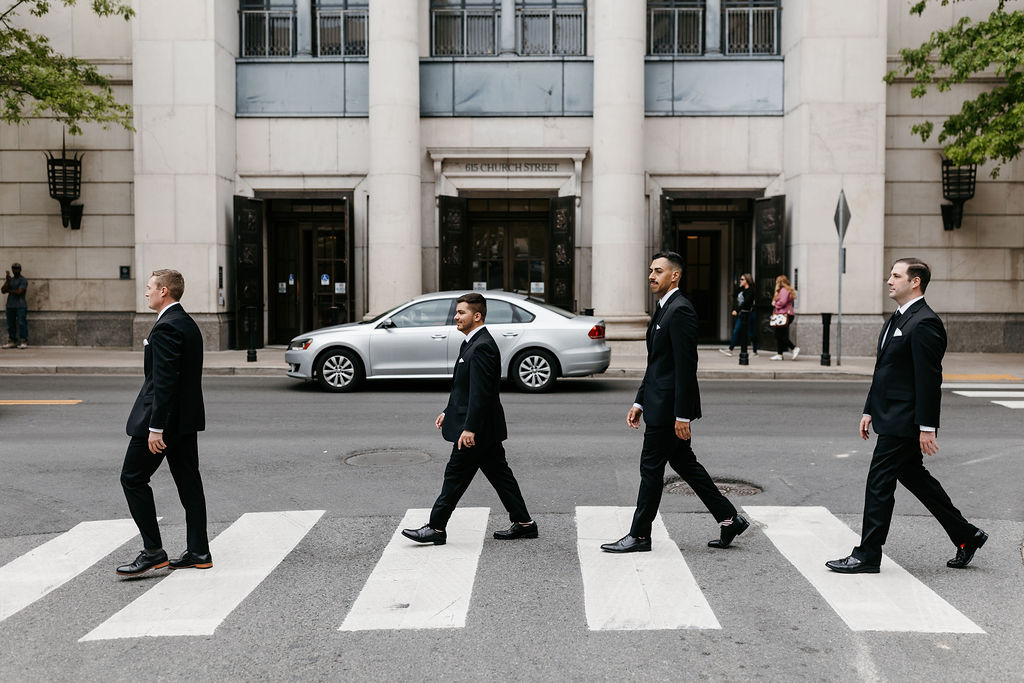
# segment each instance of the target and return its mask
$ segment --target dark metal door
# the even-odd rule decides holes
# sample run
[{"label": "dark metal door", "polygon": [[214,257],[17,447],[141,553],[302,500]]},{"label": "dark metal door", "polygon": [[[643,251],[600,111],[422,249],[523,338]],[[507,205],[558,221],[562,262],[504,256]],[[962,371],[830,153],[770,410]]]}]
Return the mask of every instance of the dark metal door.
[{"label": "dark metal door", "polygon": [[440,261],[439,286],[442,291],[467,288],[469,259],[466,253],[467,233],[467,199],[448,196],[439,196],[440,222]]},{"label": "dark metal door", "polygon": [[717,341],[719,336],[719,305],[721,294],[719,289],[721,254],[721,232],[687,231],[683,228],[678,233],[678,251],[686,264],[685,283],[681,283],[681,289],[694,305],[698,318],[698,337],[700,341]]},{"label": "dark metal door", "polygon": [[759,334],[759,339],[772,339],[772,333],[768,324],[776,277],[786,273],[785,231],[785,195],[754,200],[753,227],[755,245],[754,268]]},{"label": "dark metal door", "polygon": [[264,292],[263,273],[263,238],[264,206],[263,201],[235,195],[234,200],[235,265],[234,282],[234,318],[232,348],[248,348],[250,340],[250,325],[253,329],[256,348],[262,348],[264,336],[263,309]]},{"label": "dark metal door", "polygon": [[351,280],[348,232],[342,223],[317,221],[312,226],[309,234],[312,241],[312,279],[310,289],[313,293],[312,328],[318,328],[349,321],[351,308]]},{"label": "dark metal door", "polygon": [[575,196],[553,198],[551,205],[550,232],[551,236],[548,263],[550,291],[547,301],[554,305],[570,311],[576,311],[574,290],[575,222]]}]

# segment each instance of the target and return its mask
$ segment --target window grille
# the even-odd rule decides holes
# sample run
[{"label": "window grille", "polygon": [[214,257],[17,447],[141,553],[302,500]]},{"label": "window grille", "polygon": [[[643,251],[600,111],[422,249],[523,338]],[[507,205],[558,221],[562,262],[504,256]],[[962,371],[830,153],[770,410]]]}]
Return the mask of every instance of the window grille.
[{"label": "window grille", "polygon": [[704,2],[676,3],[658,3],[672,6],[657,6],[651,2],[648,11],[648,41],[647,54],[652,55],[701,55],[704,51]]},{"label": "window grille", "polygon": [[286,57],[294,55],[295,13],[289,10],[242,10],[240,14],[241,26],[241,57]]},{"label": "window grille", "polygon": [[585,8],[552,8],[548,9],[531,7],[517,9],[517,53],[524,56],[539,55],[567,55],[580,56],[585,54]]},{"label": "window grille", "polygon": [[438,56],[494,56],[497,52],[500,11],[496,9],[436,9],[431,12],[432,32],[432,54]]},{"label": "window grille", "polygon": [[724,50],[726,55],[775,55],[779,53],[779,5],[777,0],[725,0],[723,5],[724,19]]},{"label": "window grille", "polygon": [[368,9],[336,9],[318,6],[316,10],[317,56],[366,56],[368,52]]}]

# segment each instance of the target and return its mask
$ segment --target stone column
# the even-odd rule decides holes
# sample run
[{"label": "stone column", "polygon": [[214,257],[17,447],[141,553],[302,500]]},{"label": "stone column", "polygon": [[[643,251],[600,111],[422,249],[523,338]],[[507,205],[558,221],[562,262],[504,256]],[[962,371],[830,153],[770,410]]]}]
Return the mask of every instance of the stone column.
[{"label": "stone column", "polygon": [[134,195],[136,302],[135,344],[140,344],[154,318],[143,297],[144,285],[153,269],[170,268],[183,272],[187,288],[181,303],[201,325],[208,349],[228,348],[227,300],[219,299],[219,267],[230,273],[229,252],[235,169],[235,60],[239,42],[237,6],[216,0],[183,0],[171,4],[160,0],[140,0],[134,4],[137,14],[133,22],[133,102],[136,130],[134,142]]},{"label": "stone column", "polygon": [[[799,269],[797,333],[800,345],[809,353],[820,352],[821,325],[819,312],[836,312],[838,305],[838,239],[833,219],[840,190],[844,190],[852,215],[844,242],[847,252],[847,272],[843,280],[843,355],[873,355],[881,322],[887,272],[884,250],[886,87],[880,78],[886,72],[887,12],[885,0],[835,0],[826,8],[815,2],[788,2],[782,14],[782,48],[785,59],[784,173],[787,210],[790,272]],[[833,315],[832,354],[836,353],[835,319]]]},{"label": "stone column", "polygon": [[646,3],[615,0],[594,0],[594,90],[593,141],[592,301],[596,314],[606,320],[609,339],[642,339],[646,330],[647,270],[651,250],[647,238],[644,175],[644,74]]},{"label": "stone column", "polygon": [[369,208],[368,223],[369,313],[375,314],[422,292],[421,205],[421,158],[419,106],[419,0],[389,0],[369,3]]}]

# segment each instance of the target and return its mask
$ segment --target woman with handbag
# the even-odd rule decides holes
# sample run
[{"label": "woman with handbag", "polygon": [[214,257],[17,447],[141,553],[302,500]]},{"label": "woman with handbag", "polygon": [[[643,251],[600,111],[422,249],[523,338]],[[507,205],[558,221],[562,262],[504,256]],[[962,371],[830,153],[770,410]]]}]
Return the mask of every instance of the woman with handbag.
[{"label": "woman with handbag", "polygon": [[776,279],[773,301],[773,313],[770,319],[770,324],[776,337],[776,354],[770,357],[770,360],[783,360],[783,353],[792,350],[792,359],[796,360],[800,352],[800,348],[792,343],[789,337],[789,327],[794,317],[794,306],[796,291],[791,285],[786,275],[779,275]]}]

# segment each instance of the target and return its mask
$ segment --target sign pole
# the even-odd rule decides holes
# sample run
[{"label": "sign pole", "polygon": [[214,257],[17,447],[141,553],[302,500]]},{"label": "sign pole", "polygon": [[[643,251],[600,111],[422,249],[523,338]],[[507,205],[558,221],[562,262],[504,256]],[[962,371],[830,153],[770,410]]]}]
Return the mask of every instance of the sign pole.
[{"label": "sign pole", "polygon": [[842,245],[851,215],[844,191],[841,189],[837,204],[834,220],[837,229],[838,237],[838,291],[836,349],[837,366],[841,365],[842,311],[842,282],[845,271],[845,250]]}]

